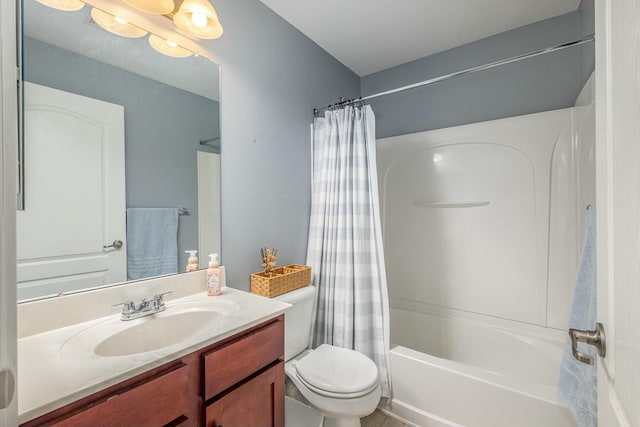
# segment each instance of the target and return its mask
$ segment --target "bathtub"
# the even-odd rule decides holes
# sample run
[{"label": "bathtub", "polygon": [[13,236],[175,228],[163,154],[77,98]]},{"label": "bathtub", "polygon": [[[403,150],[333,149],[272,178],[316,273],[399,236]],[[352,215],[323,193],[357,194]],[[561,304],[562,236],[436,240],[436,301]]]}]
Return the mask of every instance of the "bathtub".
[{"label": "bathtub", "polygon": [[377,161],[382,225],[390,306],[392,400],[383,409],[419,426],[512,427],[571,427],[575,425],[567,409],[558,402],[556,386],[569,317],[584,224],[585,207],[594,201],[595,180],[593,159],[593,105],[564,109],[385,138],[377,141]]},{"label": "bathtub", "polygon": [[[553,330],[543,334],[536,331],[517,330],[517,325],[488,325],[472,320],[450,318],[392,308],[392,345],[390,356],[393,398],[381,409],[418,426],[435,427],[576,427],[571,414],[558,400],[556,386],[563,346],[563,334]],[[515,327],[511,331],[500,327]]]}]

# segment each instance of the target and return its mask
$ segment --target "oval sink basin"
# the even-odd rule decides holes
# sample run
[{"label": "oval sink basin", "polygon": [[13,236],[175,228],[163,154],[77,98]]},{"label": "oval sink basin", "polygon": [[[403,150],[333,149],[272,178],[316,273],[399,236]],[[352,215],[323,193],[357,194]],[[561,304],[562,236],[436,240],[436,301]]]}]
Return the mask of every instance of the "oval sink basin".
[{"label": "oval sink basin", "polygon": [[239,306],[234,302],[215,299],[203,301],[186,300],[168,303],[165,311],[128,321],[121,321],[119,315],[115,315],[93,324],[75,334],[62,343],[60,348],[61,354],[77,357],[110,357],[134,355],[161,349],[183,343],[189,345],[188,341],[192,338],[196,340],[198,336],[204,339],[213,335],[233,317],[233,313],[239,311]]},{"label": "oval sink basin", "polygon": [[149,318],[138,324],[122,330],[106,338],[95,347],[94,353],[101,356],[124,356],[151,351],[177,344],[206,329],[211,328],[216,321],[220,320],[222,314],[216,311],[203,310],[201,311],[186,311],[155,318]]}]

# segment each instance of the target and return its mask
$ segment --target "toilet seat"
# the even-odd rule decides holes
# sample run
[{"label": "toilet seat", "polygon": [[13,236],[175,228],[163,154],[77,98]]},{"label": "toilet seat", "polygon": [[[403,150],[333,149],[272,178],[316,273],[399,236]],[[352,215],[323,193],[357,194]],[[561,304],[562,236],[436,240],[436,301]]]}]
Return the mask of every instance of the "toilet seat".
[{"label": "toilet seat", "polygon": [[373,391],[379,384],[378,369],[374,362],[364,355],[356,351],[323,344],[296,363],[296,376],[311,390],[325,396],[341,399],[349,399],[363,396]]},{"label": "toilet seat", "polygon": [[333,398],[340,399],[351,399],[360,397],[365,395],[369,393],[375,389],[379,385],[375,384],[370,388],[362,391],[347,393],[336,393],[321,389],[311,384],[306,381],[297,373],[297,378],[310,390],[320,395]]}]

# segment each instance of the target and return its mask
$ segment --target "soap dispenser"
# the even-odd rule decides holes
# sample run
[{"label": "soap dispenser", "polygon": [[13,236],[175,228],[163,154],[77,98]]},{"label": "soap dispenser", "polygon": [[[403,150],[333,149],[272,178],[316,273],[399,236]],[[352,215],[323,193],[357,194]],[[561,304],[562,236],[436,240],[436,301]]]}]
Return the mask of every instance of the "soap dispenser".
[{"label": "soap dispenser", "polygon": [[197,271],[199,268],[197,253],[199,251],[195,250],[188,250],[184,252],[189,254],[187,263],[186,268],[186,272],[195,271]]},{"label": "soap dispenser", "polygon": [[218,253],[209,254],[210,259],[208,264],[207,275],[207,291],[209,296],[216,296],[222,294],[221,285],[221,274],[219,266]]}]

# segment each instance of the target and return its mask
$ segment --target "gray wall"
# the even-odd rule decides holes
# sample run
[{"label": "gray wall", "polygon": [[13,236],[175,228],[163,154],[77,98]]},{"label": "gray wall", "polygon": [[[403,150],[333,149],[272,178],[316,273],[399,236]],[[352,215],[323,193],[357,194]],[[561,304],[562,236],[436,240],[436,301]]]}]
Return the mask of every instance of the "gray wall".
[{"label": "gray wall", "polygon": [[125,106],[126,207],[187,207],[192,215],[179,217],[178,243],[181,269],[186,265],[185,249],[198,249],[197,182],[196,151],[205,149],[198,141],[219,135],[219,104],[214,101],[53,46],[30,38],[24,38],[24,76],[27,81]]},{"label": "gray wall", "polygon": [[[593,57],[588,59],[580,48],[572,48],[460,77],[403,93],[384,97],[370,102],[376,114],[378,138],[404,134],[573,106]],[[593,18],[588,19],[589,9],[585,4],[584,12],[580,10],[506,32],[458,47],[412,62],[366,76],[361,79],[361,95],[363,96],[398,87],[534,50],[579,38],[582,32],[590,33],[588,26],[593,26]],[[593,44],[589,44],[584,50],[593,52]]]},{"label": "gray wall", "polygon": [[228,282],[237,288],[248,289],[250,273],[261,270],[259,250],[263,246],[276,247],[278,251],[278,265],[305,262],[310,204],[310,128],[313,108],[334,102],[339,96],[354,97],[359,96],[359,78],[344,66],[257,0],[215,0],[214,4],[224,27],[224,35],[219,39],[206,42],[221,65],[222,197],[222,262],[226,267]]},{"label": "gray wall", "polygon": [[[579,8],[580,22],[580,31],[582,36],[594,35],[595,31],[595,0],[582,0]],[[594,45],[593,43],[581,46],[581,88],[585,84],[589,77],[595,69],[595,54]]]}]

